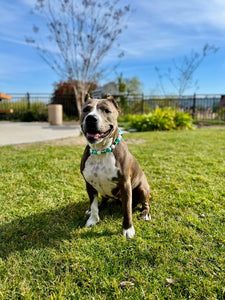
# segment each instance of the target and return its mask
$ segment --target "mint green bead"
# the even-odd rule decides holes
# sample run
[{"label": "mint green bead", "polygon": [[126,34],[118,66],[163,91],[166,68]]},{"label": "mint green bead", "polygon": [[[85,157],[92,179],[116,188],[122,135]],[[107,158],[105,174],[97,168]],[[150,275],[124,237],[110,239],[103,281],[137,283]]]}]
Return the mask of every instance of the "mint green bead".
[{"label": "mint green bead", "polygon": [[111,147],[108,147],[106,150],[106,152],[111,152]]}]

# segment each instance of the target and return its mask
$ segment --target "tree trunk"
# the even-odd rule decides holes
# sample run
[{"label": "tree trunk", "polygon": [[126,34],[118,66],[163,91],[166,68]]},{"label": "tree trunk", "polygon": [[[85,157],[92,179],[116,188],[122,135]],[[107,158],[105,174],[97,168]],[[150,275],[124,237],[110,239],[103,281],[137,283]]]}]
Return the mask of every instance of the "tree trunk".
[{"label": "tree trunk", "polygon": [[78,100],[77,103],[77,107],[78,115],[79,121],[81,118],[81,107],[82,109],[81,101]]},{"label": "tree trunk", "polygon": [[81,117],[81,106],[82,108],[80,98],[80,94],[76,86],[74,85],[73,84],[74,96],[77,108],[78,115],[79,121]]},{"label": "tree trunk", "polygon": [[82,89],[77,88],[79,87],[73,86],[74,92],[75,101],[77,106],[78,116],[80,121],[82,111],[82,107],[84,103],[86,94],[88,93],[83,89],[81,88]]}]

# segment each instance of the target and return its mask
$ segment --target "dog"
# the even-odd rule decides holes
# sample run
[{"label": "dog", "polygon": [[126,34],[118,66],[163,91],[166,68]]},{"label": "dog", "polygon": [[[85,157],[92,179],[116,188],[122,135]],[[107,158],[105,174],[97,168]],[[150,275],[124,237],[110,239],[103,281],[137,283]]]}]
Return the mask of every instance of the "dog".
[{"label": "dog", "polygon": [[150,195],[148,182],[136,159],[132,155],[129,151],[127,146],[118,127],[117,119],[120,111],[118,104],[112,96],[108,96],[107,99],[95,99],[87,98],[82,108],[81,119],[81,129],[88,143],[85,149],[81,162],[80,169],[86,183],[86,187],[90,202],[89,218],[86,223],[87,228],[99,222],[98,194],[102,194],[102,203],[106,203],[107,198],[116,198],[122,200],[123,212],[123,235],[127,238],[131,238],[135,235],[135,231],[132,220],[132,201],[139,201],[142,205],[142,211],[141,215],[143,219],[147,221],[151,219],[149,211],[149,201]]}]

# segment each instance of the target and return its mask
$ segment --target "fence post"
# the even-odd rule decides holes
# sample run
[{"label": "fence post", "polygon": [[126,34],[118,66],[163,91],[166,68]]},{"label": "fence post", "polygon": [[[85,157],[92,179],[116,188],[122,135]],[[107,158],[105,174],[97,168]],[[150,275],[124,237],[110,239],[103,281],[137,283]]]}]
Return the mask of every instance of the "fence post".
[{"label": "fence post", "polygon": [[28,109],[29,111],[31,106],[30,103],[30,95],[27,91],[27,101]]},{"label": "fence post", "polygon": [[194,92],[193,99],[193,103],[192,116],[193,120],[195,117],[196,103],[196,95]]}]

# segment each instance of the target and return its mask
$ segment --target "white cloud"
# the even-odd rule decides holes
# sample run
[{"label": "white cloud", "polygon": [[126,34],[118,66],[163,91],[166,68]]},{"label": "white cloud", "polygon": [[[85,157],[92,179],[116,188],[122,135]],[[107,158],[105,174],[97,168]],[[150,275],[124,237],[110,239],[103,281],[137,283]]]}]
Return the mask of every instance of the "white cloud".
[{"label": "white cloud", "polygon": [[1,4],[0,10],[1,12],[0,25],[3,26],[7,25],[5,24],[10,24],[12,22],[16,22],[20,17],[20,11],[18,11],[17,7],[18,6],[10,2],[6,1],[2,3]]},{"label": "white cloud", "polygon": [[172,0],[169,1],[165,0],[151,1],[145,0],[141,0],[139,3],[140,8],[147,14],[149,15],[149,21],[153,20],[157,20],[162,24],[167,24],[184,27],[189,26],[194,27],[203,25],[207,27],[210,26],[221,29],[225,28],[225,0],[212,0],[208,1],[202,0],[188,0],[190,1]]},{"label": "white cloud", "polygon": [[[140,68],[151,65],[157,65],[160,60],[166,61],[189,53],[191,49],[200,50],[205,43],[214,44],[220,46],[225,44],[225,0],[190,0],[186,1],[182,0],[141,0],[137,1],[133,0],[133,6],[136,10],[129,20],[128,27],[124,32],[118,42],[121,44],[120,49],[125,51],[125,56],[123,60],[131,69]],[[35,17],[29,13],[37,0],[21,0],[7,1],[1,0],[0,39],[1,44],[0,57],[1,65],[0,76],[4,79],[7,75],[10,80],[10,74],[20,74],[23,72],[34,72],[45,65],[48,68],[31,47],[26,47],[25,36],[32,36],[32,23],[39,24],[44,23],[40,16]],[[116,64],[118,51],[116,43],[114,47],[106,58],[105,62],[109,64]],[[57,52],[57,49],[51,48],[52,52]]]},{"label": "white cloud", "polygon": [[201,0],[191,0],[187,1],[175,0],[158,0],[157,2],[152,0],[141,0],[136,4],[137,8],[129,22],[127,31],[125,31],[120,41],[120,43],[125,51],[128,58],[132,56],[136,58],[151,59],[171,58],[177,56],[181,56],[190,52],[191,49],[200,50],[207,43],[217,46],[225,45],[225,0],[213,0],[209,1]]},{"label": "white cloud", "polygon": [[23,3],[31,7],[31,8],[34,7],[37,2],[37,0],[21,0]]}]

